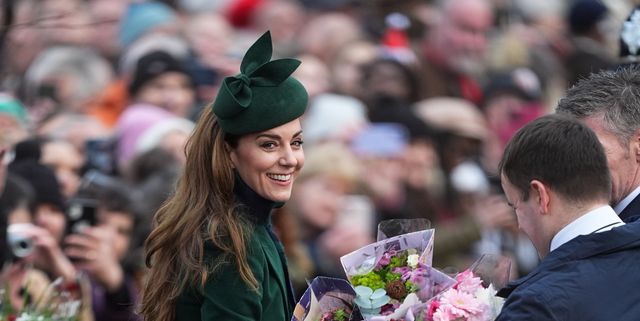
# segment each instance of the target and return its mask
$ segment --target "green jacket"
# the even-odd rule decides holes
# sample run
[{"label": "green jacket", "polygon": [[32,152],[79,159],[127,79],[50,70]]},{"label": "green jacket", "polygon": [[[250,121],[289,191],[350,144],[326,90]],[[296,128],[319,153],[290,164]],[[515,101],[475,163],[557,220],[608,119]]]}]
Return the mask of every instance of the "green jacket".
[{"label": "green jacket", "polygon": [[[253,191],[237,177],[236,184],[234,191],[237,201],[244,206],[240,213],[248,218],[252,225],[253,230],[247,244],[247,257],[248,263],[258,283],[258,291],[253,290],[246,285],[240,276],[235,263],[226,263],[219,267],[214,274],[209,277],[203,289],[190,289],[186,291],[176,300],[176,320],[181,321],[201,320],[232,321],[290,321],[295,302],[288,278],[287,264],[282,245],[270,231],[270,213],[275,203],[262,198]],[[205,262],[214,262],[220,258],[220,251],[208,241],[205,245]]]},{"label": "green jacket", "polygon": [[[231,263],[225,264],[212,276],[207,281],[204,287],[204,291],[186,291],[178,299],[176,303],[176,320],[196,320],[279,321],[287,321],[291,319],[294,303],[289,300],[287,295],[288,287],[280,254],[281,245],[275,242],[270,236],[266,225],[261,224],[256,226],[251,238],[247,244],[248,250],[247,259],[252,272],[258,282],[258,292],[249,288],[240,277],[235,264]],[[208,242],[205,248],[205,261],[217,258],[220,252]]]},{"label": "green jacket", "polygon": [[[292,303],[287,299],[288,282],[285,278],[283,265],[278,252],[278,245],[270,238],[267,225],[256,225],[248,245],[248,263],[259,285],[258,291],[250,289],[241,278],[234,263],[224,264],[206,283],[203,291],[186,291],[178,300],[176,306],[176,320],[196,320],[279,321],[287,321],[291,319],[292,311]],[[205,260],[215,259],[220,252],[209,244],[205,249]]]}]

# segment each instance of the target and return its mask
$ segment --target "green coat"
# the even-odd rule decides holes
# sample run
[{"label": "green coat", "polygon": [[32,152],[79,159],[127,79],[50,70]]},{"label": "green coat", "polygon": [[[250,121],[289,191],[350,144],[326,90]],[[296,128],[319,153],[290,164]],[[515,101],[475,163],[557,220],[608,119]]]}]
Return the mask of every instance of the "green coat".
[{"label": "green coat", "polygon": [[[187,291],[178,298],[176,305],[176,320],[184,321],[191,320],[258,321],[289,321],[292,315],[293,303],[288,297],[288,280],[286,280],[283,264],[286,264],[281,244],[271,238],[266,222],[256,224],[255,228],[247,245],[248,253],[247,257],[249,265],[259,285],[258,291],[252,290],[243,282],[234,263],[224,264],[215,274],[207,280],[203,291]],[[219,255],[219,251],[209,243],[205,248],[205,261],[215,260]]]}]

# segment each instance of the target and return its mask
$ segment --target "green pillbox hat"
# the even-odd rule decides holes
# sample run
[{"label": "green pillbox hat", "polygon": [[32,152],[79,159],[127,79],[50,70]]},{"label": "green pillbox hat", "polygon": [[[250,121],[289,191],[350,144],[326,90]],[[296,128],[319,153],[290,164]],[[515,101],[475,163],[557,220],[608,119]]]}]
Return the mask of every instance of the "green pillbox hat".
[{"label": "green pillbox hat", "polygon": [[308,95],[302,84],[294,78],[290,76],[300,64],[300,60],[292,59],[280,59],[271,61],[272,47],[270,32],[266,31],[249,49],[243,58],[240,69],[241,73],[235,76],[225,78],[214,102],[212,108],[224,133],[235,135],[242,135],[267,130],[289,122],[301,116],[305,111],[308,100]]}]

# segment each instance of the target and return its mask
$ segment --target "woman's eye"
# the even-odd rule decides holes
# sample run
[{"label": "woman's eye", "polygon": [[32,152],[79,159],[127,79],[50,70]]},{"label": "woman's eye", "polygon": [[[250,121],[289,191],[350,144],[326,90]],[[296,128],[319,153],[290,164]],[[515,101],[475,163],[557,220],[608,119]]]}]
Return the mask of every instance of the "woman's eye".
[{"label": "woman's eye", "polygon": [[261,144],[261,147],[267,149],[272,149],[276,147],[276,144],[273,142],[266,142]]},{"label": "woman's eye", "polygon": [[305,142],[301,140],[297,140],[293,142],[292,141],[292,145],[297,147],[301,147],[304,143]]}]

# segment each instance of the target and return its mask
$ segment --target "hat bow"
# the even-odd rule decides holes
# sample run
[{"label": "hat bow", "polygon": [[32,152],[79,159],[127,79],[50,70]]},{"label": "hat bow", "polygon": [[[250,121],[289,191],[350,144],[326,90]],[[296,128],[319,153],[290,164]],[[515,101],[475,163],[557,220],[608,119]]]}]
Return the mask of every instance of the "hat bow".
[{"label": "hat bow", "polygon": [[228,96],[227,104],[219,104],[214,107],[214,111],[218,117],[223,119],[228,118],[232,118],[244,110],[250,107],[253,100],[252,88],[259,87],[273,87],[277,86],[289,77],[300,64],[299,60],[287,58],[270,61],[272,56],[272,46],[270,32],[266,32],[249,48],[241,63],[240,70],[240,74],[224,78],[218,95]]}]

